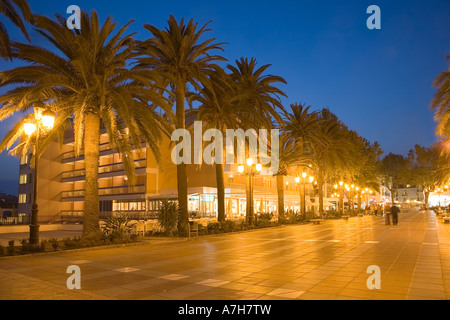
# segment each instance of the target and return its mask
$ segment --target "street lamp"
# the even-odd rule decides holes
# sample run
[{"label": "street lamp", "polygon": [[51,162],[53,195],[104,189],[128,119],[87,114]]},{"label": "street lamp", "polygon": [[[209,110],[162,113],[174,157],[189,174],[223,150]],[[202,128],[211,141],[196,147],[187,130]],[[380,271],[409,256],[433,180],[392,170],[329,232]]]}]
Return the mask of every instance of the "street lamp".
[{"label": "street lamp", "polygon": [[[299,176],[295,178],[296,183],[299,185],[300,196],[301,212],[302,214],[306,214],[306,193],[305,186],[307,182],[311,183],[314,181],[314,177],[312,176],[311,175],[308,179],[308,175],[306,172],[302,172],[301,177]],[[301,186],[300,184],[301,181]]]},{"label": "street lamp", "polygon": [[343,181],[339,181],[338,184],[335,184],[334,187],[337,191],[338,190],[339,199],[339,203],[338,205],[339,209],[341,212],[342,215],[344,212],[343,200],[344,196],[343,191],[344,183]]},{"label": "street lamp", "polygon": [[253,189],[253,176],[257,175],[262,169],[262,165],[259,163],[253,164],[253,159],[249,157],[246,161],[246,165],[239,165],[238,168],[239,173],[247,176],[247,214],[247,218],[250,225],[253,225],[254,219],[254,212]]},{"label": "street lamp", "polygon": [[43,112],[43,108],[34,107],[34,117],[33,122],[28,122],[24,124],[24,133],[30,137],[35,133],[34,156],[34,168],[33,191],[33,200],[31,217],[30,228],[30,244],[34,245],[39,243],[39,234],[38,215],[37,192],[37,183],[38,173],[39,143],[41,132],[44,134],[51,130],[53,128],[55,119],[54,115],[47,112]]}]

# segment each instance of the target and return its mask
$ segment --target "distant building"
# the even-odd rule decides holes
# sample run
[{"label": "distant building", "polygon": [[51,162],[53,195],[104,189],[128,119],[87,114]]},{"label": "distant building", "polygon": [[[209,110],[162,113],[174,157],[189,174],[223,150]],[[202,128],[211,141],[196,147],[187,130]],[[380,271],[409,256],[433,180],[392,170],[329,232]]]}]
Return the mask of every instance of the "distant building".
[{"label": "distant building", "polygon": [[3,193],[0,193],[0,208],[17,208],[18,201],[18,197],[16,196],[11,195]]},{"label": "distant building", "polygon": [[423,203],[424,199],[423,187],[406,187],[408,188],[403,188],[397,189],[396,193],[395,194],[395,202],[402,203]]}]

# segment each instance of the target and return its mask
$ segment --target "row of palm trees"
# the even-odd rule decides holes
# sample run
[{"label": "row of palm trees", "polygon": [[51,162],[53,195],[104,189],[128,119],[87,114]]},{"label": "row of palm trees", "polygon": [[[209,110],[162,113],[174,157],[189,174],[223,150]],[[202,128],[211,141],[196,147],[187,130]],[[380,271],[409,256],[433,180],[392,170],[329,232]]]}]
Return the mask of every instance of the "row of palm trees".
[{"label": "row of palm trees", "polygon": [[[224,43],[218,43],[212,38],[203,41],[209,24],[200,27],[193,21],[177,20],[171,15],[164,30],[148,24],[143,27],[150,32],[148,40],[138,41],[126,31],[131,22],[119,28],[110,17],[101,25],[96,11],[90,13],[81,13],[81,29],[68,30],[64,18],[58,14],[54,19],[34,14],[30,20],[36,31],[49,42],[50,49],[27,43],[11,42],[8,50],[3,51],[2,56],[23,62],[23,66],[0,72],[0,88],[9,89],[0,96],[0,122],[17,112],[27,113],[32,107],[41,106],[57,115],[54,129],[43,138],[34,156],[39,156],[50,142],[62,138],[68,129],[73,128],[75,139],[75,150],[78,155],[84,152],[86,177],[83,238],[95,237],[99,234],[98,177],[100,131],[105,129],[112,147],[117,149],[122,157],[130,185],[134,182],[132,151],[145,141],[157,160],[160,160],[160,142],[163,135],[170,135],[173,130],[189,128],[192,120],[202,120],[211,127],[221,130],[241,128],[281,129],[280,168],[276,179],[281,182],[284,176],[306,168],[317,176],[320,212],[324,213],[322,187],[325,181],[350,180],[362,186],[372,186],[375,182],[375,164],[381,152],[377,143],[373,145],[348,128],[329,110],[314,111],[300,104],[292,104],[289,111],[282,106],[281,99],[287,95],[277,86],[287,82],[281,77],[266,73],[270,65],[258,67],[255,59],[242,58],[223,68],[218,63],[226,63],[226,58],[214,53],[223,51]],[[35,138],[23,135],[23,125],[30,115],[25,115],[4,138],[0,145],[0,150],[7,149],[16,156],[27,153]],[[181,163],[177,168],[177,190],[182,217],[179,227],[183,230],[188,226],[188,185],[186,165]],[[222,165],[215,163],[218,194],[218,217],[221,222],[225,219],[225,197]],[[20,8],[26,8],[26,1],[12,0],[4,3],[14,3]],[[279,201],[283,204],[283,188],[279,188]],[[282,217],[284,205],[278,206]]]}]

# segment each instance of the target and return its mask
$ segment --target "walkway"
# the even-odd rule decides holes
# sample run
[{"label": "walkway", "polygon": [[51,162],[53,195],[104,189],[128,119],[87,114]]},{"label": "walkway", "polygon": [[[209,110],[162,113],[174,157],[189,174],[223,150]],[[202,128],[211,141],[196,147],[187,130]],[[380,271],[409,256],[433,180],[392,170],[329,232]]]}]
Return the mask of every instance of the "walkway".
[{"label": "walkway", "polygon": [[[439,221],[432,212],[401,213],[398,227],[386,226],[382,217],[353,217],[348,221],[339,220],[326,222],[319,225],[299,225],[203,238],[189,241],[150,241],[143,245],[108,249],[86,250],[22,257],[0,258],[0,300],[9,299],[93,299],[216,300],[299,299],[313,300],[320,299],[450,299],[450,226]],[[81,269],[81,290],[70,290],[65,286],[68,275],[65,271],[69,265],[78,265]],[[381,289],[368,290],[367,281],[371,274],[367,274],[367,268],[374,265],[379,266],[381,273]]]}]

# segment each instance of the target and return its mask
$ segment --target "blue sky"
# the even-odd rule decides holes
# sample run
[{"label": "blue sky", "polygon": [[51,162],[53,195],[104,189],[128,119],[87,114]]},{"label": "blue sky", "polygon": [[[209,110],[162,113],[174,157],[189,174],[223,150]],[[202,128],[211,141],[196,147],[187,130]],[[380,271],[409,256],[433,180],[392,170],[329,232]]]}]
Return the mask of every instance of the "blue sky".
[{"label": "blue sky", "polygon": [[[163,28],[170,14],[178,18],[193,19],[202,25],[211,20],[209,37],[215,37],[218,42],[227,42],[223,55],[232,63],[241,57],[255,57],[260,65],[271,64],[270,73],[284,77],[289,83],[280,87],[289,95],[283,101],[286,106],[296,102],[311,105],[313,110],[327,107],[351,128],[370,141],[378,141],[384,151],[405,154],[416,144],[427,146],[435,142],[433,112],[428,107],[435,91],[431,84],[437,75],[448,68],[446,57],[450,52],[450,1],[381,1],[377,0],[331,1],[265,1],[234,0],[226,1],[116,1],[94,0],[46,1],[29,0],[33,12],[48,15],[58,12],[68,17],[65,10],[69,5],[76,4],[84,10],[96,9],[102,19],[111,14],[120,26],[132,19],[136,20],[128,31],[138,33],[136,37],[142,39],[150,35],[142,26],[147,23]],[[18,161],[3,152],[0,156],[0,193],[2,189],[1,181],[17,179]],[[374,4],[381,8],[381,30],[370,30],[366,27],[367,7]],[[0,139],[12,125],[14,119],[0,123]],[[32,33],[32,40],[34,44],[45,43],[36,33]],[[10,64],[0,62],[0,69],[11,68]],[[12,28],[11,37],[21,38]]]}]

